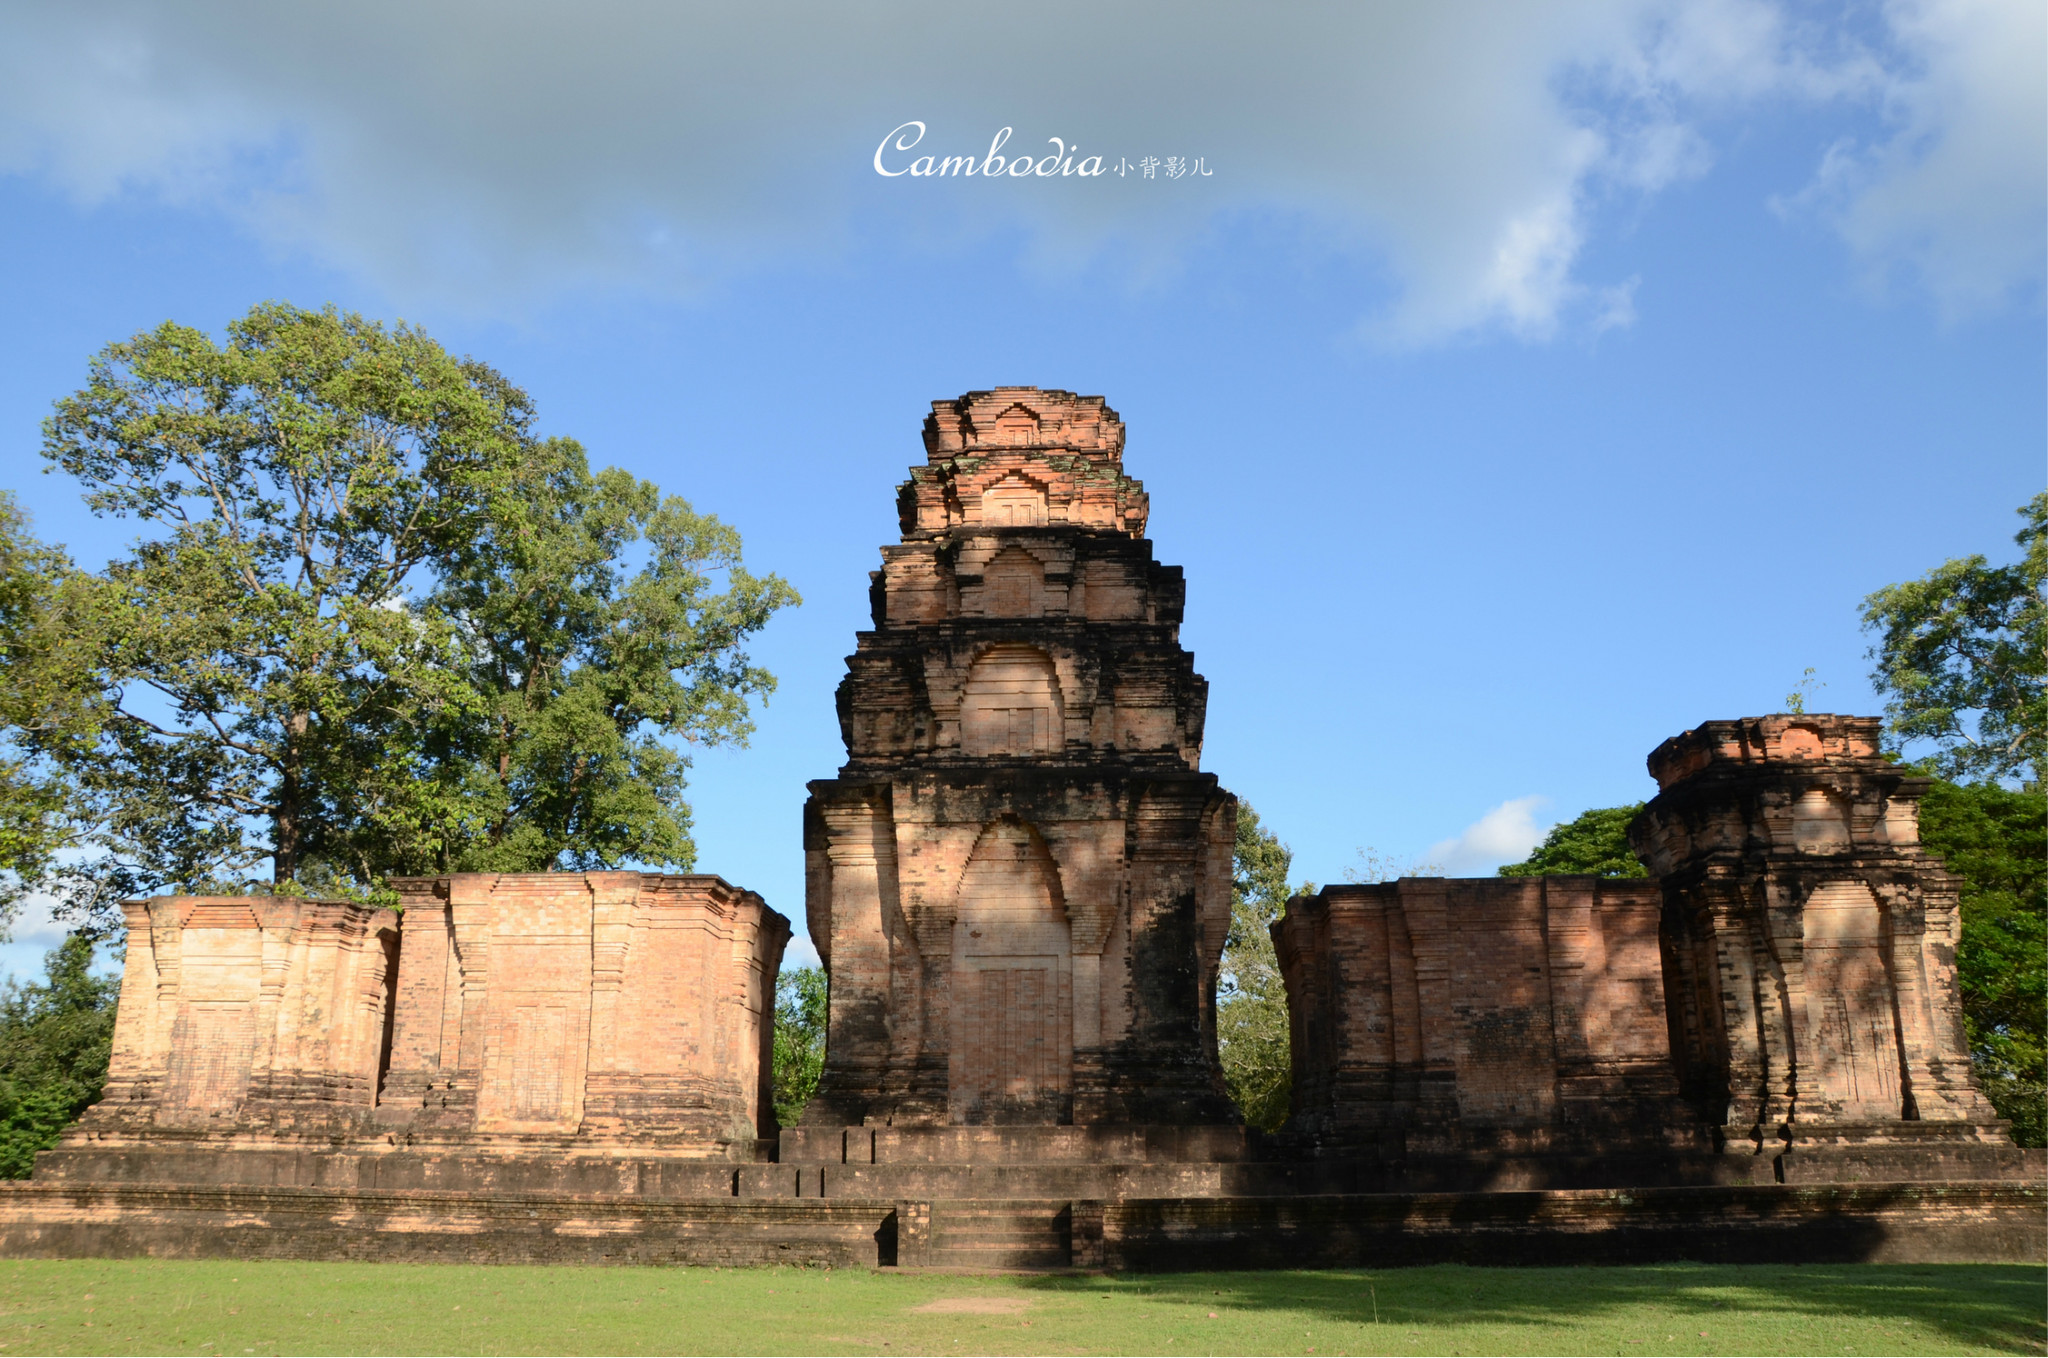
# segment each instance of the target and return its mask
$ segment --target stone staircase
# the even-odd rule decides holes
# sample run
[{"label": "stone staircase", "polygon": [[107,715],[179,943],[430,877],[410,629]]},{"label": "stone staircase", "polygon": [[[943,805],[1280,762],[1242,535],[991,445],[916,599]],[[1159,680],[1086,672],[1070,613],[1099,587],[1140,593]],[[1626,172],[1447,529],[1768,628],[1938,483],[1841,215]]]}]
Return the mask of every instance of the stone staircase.
[{"label": "stone staircase", "polygon": [[912,1267],[981,1270],[1051,1270],[1101,1267],[1102,1255],[1103,1203],[1040,1199],[996,1200],[985,1199],[900,1203],[897,1210],[898,1265]]}]

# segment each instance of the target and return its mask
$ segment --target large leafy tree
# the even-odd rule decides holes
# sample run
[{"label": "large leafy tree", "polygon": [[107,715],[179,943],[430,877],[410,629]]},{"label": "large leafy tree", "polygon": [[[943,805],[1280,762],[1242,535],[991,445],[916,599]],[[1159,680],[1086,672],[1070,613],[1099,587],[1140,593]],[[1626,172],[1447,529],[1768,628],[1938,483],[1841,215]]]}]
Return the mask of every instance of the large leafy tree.
[{"label": "large leafy tree", "polygon": [[[46,881],[57,854],[76,840],[80,810],[69,781],[51,755],[89,744],[99,706],[88,656],[74,627],[76,575],[62,552],[35,541],[11,495],[0,491],[0,875],[0,903],[9,919],[25,887]],[[65,1128],[100,1095],[108,1070],[119,981],[91,974],[95,940],[90,932],[75,932],[45,958],[46,983],[0,985],[0,1178],[28,1178],[37,1152],[53,1146]]]},{"label": "large leafy tree", "polygon": [[1863,624],[1877,639],[1870,651],[1873,685],[1885,696],[1892,732],[1903,742],[1928,741],[1936,748],[1929,761],[1932,771],[1952,780],[2025,778],[2038,783],[2048,741],[2048,603],[2042,588],[2048,580],[2048,491],[2021,508],[2025,526],[2015,539],[2024,551],[2019,562],[1992,567],[1981,554],[1948,561],[1918,580],[1883,587],[1864,599]]},{"label": "large leafy tree", "polygon": [[95,581],[90,613],[112,702],[104,741],[73,768],[106,812],[107,844],[136,876],[170,884],[241,878],[266,859],[276,884],[292,882],[346,831],[348,788],[387,775],[389,728],[416,725],[436,704],[463,703],[452,630],[408,601],[431,584],[432,562],[478,532],[489,498],[516,475],[532,414],[523,395],[482,363],[452,357],[416,330],[384,328],[352,316],[265,304],[231,325],[225,346],[199,331],[169,323],[97,355],[87,388],[61,401],[45,426],[45,455],[82,483],[94,512],[140,521],[152,533]]},{"label": "large leafy tree", "polygon": [[1643,878],[1649,874],[1630,846],[1626,831],[1630,822],[1643,808],[1643,802],[1619,807],[1590,809],[1569,822],[1554,825],[1544,840],[1523,862],[1500,867],[1497,874],[1504,877],[1564,874],[1585,874],[1621,878]]},{"label": "large leafy tree", "polygon": [[[529,398],[486,364],[451,355],[417,329],[267,303],[230,325],[225,343],[172,323],[107,348],[45,426],[45,455],[83,484],[92,509],[142,526],[136,548],[95,576],[72,575],[75,633],[87,640],[104,695],[92,741],[55,752],[87,799],[101,860],[76,879],[128,891],[161,887],[370,888],[392,873],[464,866],[691,861],[679,759],[654,751],[661,738],[742,739],[747,700],[772,682],[738,653],[738,642],[792,595],[781,581],[745,576],[731,532],[613,471],[593,477],[573,443],[537,440]],[[516,789],[580,775],[573,814]],[[651,564],[635,574],[614,556],[651,537]],[[600,674],[615,666],[623,678],[597,700]],[[731,577],[725,595],[710,588],[712,573]]]},{"label": "large leafy tree", "polygon": [[1290,887],[1291,850],[1262,825],[1253,807],[1240,801],[1237,814],[1231,922],[1220,969],[1217,1004],[1218,1046],[1227,1088],[1250,1126],[1275,1131],[1288,1117],[1291,1092],[1291,1038],[1286,993],[1270,931],[1292,895],[1312,890],[1312,886]]}]

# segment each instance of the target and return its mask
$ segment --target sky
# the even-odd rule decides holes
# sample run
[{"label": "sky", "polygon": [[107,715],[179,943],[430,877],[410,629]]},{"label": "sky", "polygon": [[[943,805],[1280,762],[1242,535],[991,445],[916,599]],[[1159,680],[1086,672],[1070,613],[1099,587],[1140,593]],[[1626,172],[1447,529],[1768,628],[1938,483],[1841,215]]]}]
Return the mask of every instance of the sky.
[{"label": "sky", "polygon": [[[1322,883],[1388,866],[1479,876],[1522,857],[1557,820],[1650,796],[1646,753],[1697,722],[1780,710],[1811,668],[1809,710],[1877,714],[1859,608],[1867,593],[1971,552],[2012,560],[2017,507],[2043,487],[2048,102],[2048,8],[2033,0],[1558,0],[1537,4],[825,4],[10,2],[0,24],[0,482],[85,566],[128,551],[134,526],[91,517],[62,475],[44,473],[39,423],[102,347],[170,319],[214,332],[267,298],[409,322],[496,367],[533,396],[541,425],[736,526],[752,569],[782,573],[804,596],[751,646],[781,681],[748,748],[696,750],[691,792],[700,869],[755,889],[803,929],[800,815],[806,784],[844,760],[832,703],[930,401],[1022,383],[1102,395],[1127,423],[1126,469],[1149,489],[1154,550],[1189,581],[1183,639],[1211,684],[1204,763],[1295,850],[1295,877]],[[58,933],[31,905],[0,965],[31,973]],[[972,157],[974,176],[924,174],[948,157]]]}]

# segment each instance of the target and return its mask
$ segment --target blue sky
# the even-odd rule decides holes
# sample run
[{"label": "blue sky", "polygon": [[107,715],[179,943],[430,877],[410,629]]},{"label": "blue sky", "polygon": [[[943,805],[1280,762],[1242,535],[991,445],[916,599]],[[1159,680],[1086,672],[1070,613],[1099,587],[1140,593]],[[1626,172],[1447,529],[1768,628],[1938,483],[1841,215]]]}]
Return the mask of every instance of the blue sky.
[{"label": "blue sky", "polygon": [[[1295,848],[1297,877],[1338,879],[1361,851],[1476,875],[1520,856],[1551,821],[1647,795],[1646,752],[1697,721],[1775,710],[1811,665],[1815,710],[1877,712],[1856,618],[1865,593],[1971,551],[2009,559],[2016,507],[2043,484],[2045,11],[2035,0],[1828,5],[1662,0],[1506,5],[1036,7],[1012,13],[923,4],[509,7],[375,4],[285,8],[199,0],[175,9],[116,4],[14,5],[0,20],[0,480],[84,563],[124,550],[129,529],[85,515],[73,486],[41,472],[38,422],[101,346],[169,318],[215,330],[267,297],[404,319],[497,366],[534,396],[544,425],[737,525],[754,568],[782,572],[805,596],[754,648],[782,681],[749,749],[700,751],[692,785],[701,867],[757,889],[801,926],[802,786],[842,761],[832,700],[930,400],[1013,382],[1103,394],[1128,424],[1127,469],[1148,484],[1157,554],[1188,572],[1187,643],[1212,685],[1205,762]],[[913,119],[931,151],[978,156],[1008,126],[1007,152],[1201,159],[1209,174],[940,179],[874,172],[884,135]],[[31,967],[51,934],[31,913],[0,962]]]}]

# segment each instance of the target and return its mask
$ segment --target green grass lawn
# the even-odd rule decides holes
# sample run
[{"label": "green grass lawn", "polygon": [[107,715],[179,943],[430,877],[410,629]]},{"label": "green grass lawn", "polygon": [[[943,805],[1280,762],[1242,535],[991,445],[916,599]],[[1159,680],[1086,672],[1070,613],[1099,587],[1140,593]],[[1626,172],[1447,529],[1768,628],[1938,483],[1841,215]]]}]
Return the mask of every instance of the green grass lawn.
[{"label": "green grass lawn", "polygon": [[1669,1266],[1501,1269],[1438,1267],[1378,1271],[1048,1277],[878,1273],[865,1270],[533,1267],[84,1260],[0,1262],[0,1353],[309,1353],[762,1353],[1865,1354],[2043,1352],[2048,1271],[2036,1266]]}]

